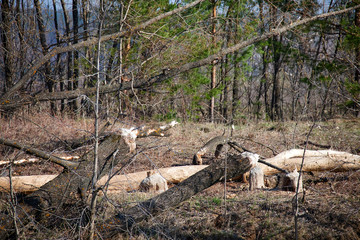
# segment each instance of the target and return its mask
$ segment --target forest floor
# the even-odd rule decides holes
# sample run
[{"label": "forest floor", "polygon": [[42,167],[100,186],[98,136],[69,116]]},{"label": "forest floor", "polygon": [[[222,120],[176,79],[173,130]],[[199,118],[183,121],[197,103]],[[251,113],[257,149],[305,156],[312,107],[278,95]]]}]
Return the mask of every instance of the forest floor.
[{"label": "forest floor", "polygon": [[[177,206],[145,222],[138,223],[135,229],[120,236],[120,238],[151,239],[295,239],[294,203],[294,193],[269,189],[249,191],[247,182],[227,182],[225,187],[223,182],[218,183]],[[299,239],[360,239],[360,170],[348,172],[336,173],[331,171],[323,172],[304,172],[305,193],[300,195],[298,226]],[[304,143],[311,128],[309,149],[332,149],[360,155],[360,119],[343,119],[339,118],[317,123],[307,122],[246,122],[235,127],[233,134],[235,140],[241,145],[254,152],[266,157],[271,157],[283,151],[294,148],[304,148]],[[170,130],[171,135],[163,138],[151,137],[137,140],[139,154],[126,169],[127,173],[158,168],[191,164],[193,154],[212,137],[230,133],[230,127],[219,124],[182,123]],[[0,137],[15,140],[46,151],[58,156],[79,156],[89,150],[91,145],[81,147],[73,151],[66,147],[71,141],[85,136],[89,138],[93,129],[93,120],[74,120],[70,118],[35,115],[25,118],[15,118],[11,120],[0,120]],[[110,201],[102,197],[99,202],[99,220],[114,213],[116,205],[121,208],[150,197],[151,195],[137,192],[120,192],[109,194]],[[57,174],[63,169],[45,161],[35,163],[18,165],[13,170],[14,175]],[[22,152],[0,145],[0,160],[11,159],[30,158]],[[58,239],[70,238],[71,231],[58,231],[56,236],[46,236],[50,238]],[[129,127],[135,125],[127,121],[117,121],[116,126]],[[0,176],[7,176],[8,172],[6,168],[0,166]],[[204,157],[206,164],[211,162],[211,153]],[[142,125],[138,121],[135,126]]]}]

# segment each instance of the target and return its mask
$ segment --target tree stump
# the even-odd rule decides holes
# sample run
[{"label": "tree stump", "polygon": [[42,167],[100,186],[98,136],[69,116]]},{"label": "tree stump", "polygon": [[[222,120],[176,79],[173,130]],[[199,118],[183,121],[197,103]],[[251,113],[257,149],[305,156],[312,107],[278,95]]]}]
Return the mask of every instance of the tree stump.
[{"label": "tree stump", "polygon": [[145,192],[150,192],[161,193],[167,190],[168,190],[168,187],[167,182],[160,174],[156,173],[155,175],[153,171],[149,171],[148,173],[147,171],[147,176],[140,184],[140,190],[144,191]]},{"label": "tree stump", "polygon": [[[279,189],[282,190],[287,191],[291,191],[296,192],[297,188],[297,186],[300,174],[298,172],[296,168],[295,167],[294,171],[289,173],[285,175],[281,175],[280,177],[279,184]],[[299,187],[298,192],[302,192],[303,190],[302,177],[301,175],[299,183]]]},{"label": "tree stump", "polygon": [[255,189],[260,189],[265,188],[264,183],[264,174],[262,170],[259,166],[256,166],[256,167],[250,170],[249,185],[249,190],[252,191],[257,190]]}]

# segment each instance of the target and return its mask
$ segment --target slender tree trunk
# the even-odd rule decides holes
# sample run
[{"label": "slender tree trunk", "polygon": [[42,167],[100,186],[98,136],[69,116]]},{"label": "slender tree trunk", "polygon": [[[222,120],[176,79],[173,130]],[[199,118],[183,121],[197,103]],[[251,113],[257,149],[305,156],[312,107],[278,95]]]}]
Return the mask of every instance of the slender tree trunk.
[{"label": "slender tree trunk", "polygon": [[[21,12],[21,6],[23,10],[23,1],[20,2],[20,0],[16,0],[16,25],[17,23],[19,41],[20,45],[18,50],[20,53],[20,55],[25,56],[24,45],[24,14],[25,13]],[[18,61],[18,66],[16,71],[18,71],[19,72],[21,77],[23,76],[25,67],[25,61],[22,60],[24,59],[20,59],[20,61]]]},{"label": "slender tree trunk", "polygon": [[[236,118],[238,113],[238,108],[240,105],[240,69],[238,57],[239,57],[239,51],[235,51],[233,54],[233,58],[232,60],[234,72],[232,82],[232,121],[233,123]],[[238,32],[238,28],[240,24],[239,19],[239,13],[235,13],[235,19],[233,27],[234,36],[233,39],[233,44],[236,44]]]},{"label": "slender tree trunk", "polygon": [[[99,120],[100,120],[99,116],[99,112],[100,84],[101,80],[100,69],[101,41],[99,40],[97,46],[97,59],[96,63],[97,71],[96,93],[95,108],[95,135],[94,158],[94,164],[92,181],[91,194],[91,204],[90,209],[91,213],[90,232],[89,231],[90,237],[88,239],[93,240],[95,236],[95,222],[96,214],[97,194],[98,190],[97,189],[96,184],[99,178],[98,177],[99,157],[98,152],[99,154]],[[103,0],[100,0],[99,19],[98,34],[98,38],[100,39],[102,34],[103,14],[104,14],[103,10],[104,6],[103,5]]]},{"label": "slender tree trunk", "polygon": [[322,43],[323,35],[321,35],[318,43],[316,52],[315,57],[313,61],[311,61],[312,69],[309,83],[308,84],[307,96],[306,101],[306,111],[309,113],[311,101],[311,94],[313,87],[313,86],[312,82],[314,81],[314,77],[317,73],[315,71],[315,67],[317,63],[318,55],[319,57],[320,50]]},{"label": "slender tree trunk", "polygon": [[[360,84],[360,44],[359,44],[356,49],[355,52],[356,56],[355,67],[355,78],[354,76],[355,82],[356,82]],[[355,24],[360,30],[360,9],[356,9],[355,14]]]},{"label": "slender tree trunk", "polygon": [[[226,54],[223,61],[222,72],[222,80],[224,85],[223,94],[223,105],[222,103],[223,108],[222,110],[225,121],[227,122],[230,120],[229,117],[229,103],[230,95],[229,97],[230,91],[230,82],[228,81],[229,67],[229,58],[231,58],[231,54]],[[230,22],[231,21],[227,20],[225,24],[225,32],[227,33],[226,37],[223,48],[227,48],[229,43],[231,39]],[[229,8],[227,13],[226,15],[227,19],[231,10],[231,8]]]},{"label": "slender tree trunk", "polygon": [[[74,45],[78,43],[78,38],[79,38],[78,34],[79,24],[78,1],[78,0],[73,0],[72,3],[72,7],[73,27],[73,43]],[[78,51],[80,50],[75,50],[74,53],[73,58],[74,56],[73,63],[73,70],[74,68],[73,77],[73,90],[74,90],[78,89],[79,85],[79,66],[80,68],[79,59],[79,55]],[[79,113],[80,105],[80,101],[81,100],[77,99],[73,102],[72,107],[74,111],[75,111],[77,116]]]},{"label": "slender tree trunk", "polygon": [[[273,62],[273,86],[272,90],[271,109],[271,114],[270,116],[271,120],[277,120],[282,119],[282,112],[280,102],[280,96],[281,88],[280,81],[278,75],[278,74],[280,67],[280,51],[279,46],[281,43],[281,37],[275,36],[273,36],[272,39]],[[274,6],[271,6],[271,11],[272,21],[271,19],[272,28],[276,28],[277,10]]]},{"label": "slender tree trunk", "polygon": [[4,48],[3,55],[4,69],[5,81],[3,87],[3,92],[5,93],[12,87],[13,83],[12,61],[12,57],[11,54],[12,52],[11,47],[12,49],[11,42],[11,36],[10,38],[11,30],[10,32],[11,26],[10,19],[11,17],[10,4],[9,0],[3,0],[1,4],[1,16],[2,24],[1,35],[3,50]]},{"label": "slender tree trunk", "polygon": [[[67,54],[67,78],[68,83],[67,88],[65,83],[61,84],[60,89],[61,87],[61,91],[65,91],[66,87],[68,91],[69,90],[72,90],[72,79],[73,75],[72,68],[72,52],[68,51]],[[65,28],[65,32],[66,40],[68,45],[71,45],[70,34],[70,27],[69,18],[65,3],[65,0],[61,0],[62,11],[63,11],[64,16]],[[71,105],[69,102],[68,105]],[[62,108],[63,110],[65,109],[63,108]]]},{"label": "slender tree trunk", "polygon": [[233,55],[233,64],[234,72],[232,86],[232,93],[233,97],[232,102],[232,120],[233,122],[236,118],[237,113],[237,109],[239,105],[240,97],[240,86],[239,81],[240,81],[239,77],[240,73],[240,69],[238,65],[239,63],[237,59],[238,57],[238,51],[235,51]]},{"label": "slender tree trunk", "polygon": [[[355,74],[354,79],[355,83],[360,84],[360,45],[359,42],[355,51],[356,56],[355,57]],[[355,24],[358,29],[360,29],[360,9],[356,9],[355,14]],[[360,112],[360,106],[358,103],[357,106],[355,110],[355,114],[359,116]],[[355,98],[359,101],[360,99],[360,93],[359,92]],[[360,1],[357,1],[357,3],[360,3]]]},{"label": "slender tree trunk", "polygon": [[[60,90],[64,90],[62,85],[63,83],[62,79],[61,81],[62,75],[62,68],[60,62],[61,64],[61,58],[62,54],[61,53],[57,55],[56,59],[56,63],[54,69],[55,69],[54,72],[55,79],[60,79]],[[57,7],[56,1],[54,0],[52,0],[53,5],[54,17],[54,23],[56,34],[56,42],[58,47],[60,47],[60,37],[58,20]],[[62,98],[60,106],[60,111],[62,112],[64,109],[64,101]],[[53,87],[56,88],[56,85]]]},{"label": "slender tree trunk", "polygon": [[[266,76],[267,66],[266,59],[268,55],[267,52],[268,50],[266,46],[263,46],[262,49],[263,52],[262,57],[262,77],[260,81],[259,89],[256,100],[255,113],[255,117],[257,120],[260,116],[261,106],[261,102],[260,100],[262,95],[264,94],[264,99],[266,99],[267,92],[266,85],[266,80],[267,82]],[[262,35],[265,30],[265,26],[263,12],[263,1],[261,0],[259,2],[259,12],[261,24],[261,31]],[[265,105],[265,111],[266,109],[266,102]]]},{"label": "slender tree trunk", "polygon": [[[44,20],[42,14],[42,8],[41,8],[39,0],[34,0],[34,3],[36,11],[36,17],[37,19],[39,32],[40,42],[42,49],[43,54],[45,55],[49,52],[46,37],[46,28],[44,22]],[[48,62],[44,64],[45,72],[45,76],[44,78],[49,92],[54,92],[54,85],[55,87],[54,81],[51,76],[51,67],[49,62]],[[54,101],[50,101],[50,105],[51,113],[52,115],[56,114],[56,104]]]},{"label": "slender tree trunk", "polygon": [[[212,13],[213,22],[212,25],[212,38],[214,49],[216,45],[216,35],[215,37],[216,31],[216,22],[217,12],[216,5],[217,1],[215,0],[213,0],[212,3],[213,4]],[[211,74],[211,84],[210,88],[211,90],[215,89],[216,85],[216,70],[217,66],[216,65],[217,61],[213,61],[212,65]],[[215,96],[212,96],[210,102],[210,107],[209,111],[210,121],[212,123],[214,123],[214,119],[215,101]]]}]

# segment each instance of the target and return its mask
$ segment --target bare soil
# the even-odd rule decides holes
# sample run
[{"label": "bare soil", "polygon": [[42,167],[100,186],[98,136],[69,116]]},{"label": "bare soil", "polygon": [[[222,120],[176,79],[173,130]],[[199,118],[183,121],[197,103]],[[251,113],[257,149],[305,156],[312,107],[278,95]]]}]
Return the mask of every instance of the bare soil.
[{"label": "bare soil", "polygon": [[[133,230],[119,236],[118,239],[126,238],[143,239],[295,239],[295,193],[270,189],[249,191],[247,183],[237,182],[223,182],[215,185],[177,206],[145,222],[138,223]],[[305,192],[299,195],[299,206],[297,222],[299,239],[360,239],[360,171],[339,173],[331,172],[304,172],[304,182]],[[219,124],[206,124],[182,123],[170,131],[172,136],[161,138],[152,137],[138,140],[138,154],[132,164],[126,167],[125,173],[172,166],[191,164],[193,154],[206,142],[214,136],[231,133],[230,127]],[[74,151],[66,148],[65,143],[84,136],[90,139],[93,128],[92,120],[74,120],[70,118],[32,115],[30,122],[16,118],[11,121],[0,120],[0,136],[22,142],[60,156],[82,155],[91,148],[90,144]],[[235,127],[234,140],[246,148],[265,157],[271,157],[287,149],[304,147],[304,142],[313,124],[309,122],[288,122],[284,123],[264,122],[249,122]],[[360,154],[360,119],[334,119],[326,122],[320,122],[315,124],[309,138],[308,149],[322,149],[326,147],[355,154]],[[109,195],[110,199],[100,198],[99,209],[100,219],[151,196],[141,193],[119,193]],[[14,169],[14,175],[57,174],[62,168],[45,161],[39,163],[18,165]],[[0,160],[29,158],[26,154],[0,145]],[[71,238],[73,231],[65,231],[45,238]],[[116,122],[116,127],[130,126],[130,122]],[[205,164],[211,162],[212,154],[206,154]],[[0,174],[5,177],[9,172],[2,166]],[[40,238],[38,234],[32,238]],[[143,123],[136,123],[137,127]]]}]

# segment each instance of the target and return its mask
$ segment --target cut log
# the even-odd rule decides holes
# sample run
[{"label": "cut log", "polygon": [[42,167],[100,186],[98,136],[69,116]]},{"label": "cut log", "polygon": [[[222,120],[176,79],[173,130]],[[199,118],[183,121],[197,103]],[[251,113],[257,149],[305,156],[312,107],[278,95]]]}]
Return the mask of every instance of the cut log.
[{"label": "cut log", "polygon": [[[331,150],[307,150],[305,156],[303,171],[332,171],[339,172],[344,171],[355,170],[360,169],[360,156],[351,154],[350,153]],[[300,149],[293,149],[281,153],[272,158],[266,159],[267,162],[277,166],[284,169],[293,169],[295,165],[298,170],[300,167],[304,150]],[[266,175],[272,175],[281,172],[278,170],[265,165],[260,165]]]},{"label": "cut log", "polygon": [[[305,160],[303,168],[304,171],[344,171],[360,169],[360,156],[347,153],[329,150],[318,150],[320,151],[306,150]],[[141,181],[147,176],[147,171],[146,171],[123,175],[117,175],[110,180],[109,186],[108,190],[121,191],[137,190]],[[159,169],[162,176],[164,176],[168,183],[178,183],[208,166],[204,165],[198,166],[190,165],[188,166],[174,167]],[[303,150],[297,149],[293,149],[282,153],[272,158],[265,160],[282,168],[293,169],[295,165],[299,170],[301,163]],[[19,192],[28,191],[35,191],[44,184],[55,177],[55,175],[47,175],[40,178],[36,176],[19,176],[13,178],[16,183],[15,186],[15,191]],[[272,175],[280,172],[280,171],[259,163],[265,175]],[[0,177],[0,191],[4,191],[4,189],[8,189],[8,177]],[[97,183],[101,185],[105,184],[109,177],[106,176]]]},{"label": "cut log", "polygon": [[[139,172],[123,175],[117,175],[110,179],[108,189],[110,191],[128,191],[137,190],[141,181],[147,177],[147,171],[143,171]],[[30,192],[38,190],[41,186],[48,182],[56,177],[56,175],[35,175],[31,176],[13,176],[13,186],[15,192]],[[188,166],[182,166],[176,167],[162,168],[158,170],[161,175],[166,179],[168,183],[176,184],[182,181],[201,170],[207,167],[207,165],[198,165],[196,166],[190,165]],[[9,191],[9,177],[0,177],[0,191]],[[105,176],[98,181],[98,186],[104,185],[108,181],[109,177]]]},{"label": "cut log", "polygon": [[[13,188],[15,192],[29,193],[37,190],[43,185],[57,177],[57,175],[34,175],[30,176],[13,176],[12,179]],[[0,177],[0,192],[6,192],[10,191],[9,177]]]},{"label": "cut log", "polygon": [[[161,213],[169,208],[174,207],[198,193],[220,181],[224,177],[225,169],[221,161],[216,161],[204,169],[193,175],[184,181],[164,192],[150,199],[138,204],[107,220],[104,226],[99,226],[99,229],[105,229],[104,233],[100,235],[106,238],[111,237],[119,231],[128,229],[135,223],[156,215]],[[226,173],[229,178],[242,174],[248,171],[253,167],[249,159],[240,155],[228,156]],[[108,227],[112,228],[110,232]]]}]

